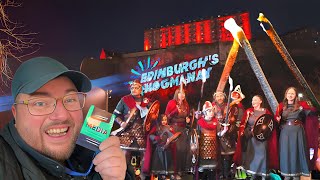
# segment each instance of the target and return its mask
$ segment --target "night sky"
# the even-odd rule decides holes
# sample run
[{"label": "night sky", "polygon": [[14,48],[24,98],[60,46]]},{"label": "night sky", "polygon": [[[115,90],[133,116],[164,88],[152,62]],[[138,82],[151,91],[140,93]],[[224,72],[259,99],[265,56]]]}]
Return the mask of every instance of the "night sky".
[{"label": "night sky", "polygon": [[146,29],[175,24],[205,18],[221,16],[245,11],[249,11],[253,36],[260,34],[264,34],[257,19],[259,12],[263,12],[273,25],[279,35],[304,27],[320,27],[320,22],[318,13],[320,5],[320,0],[223,0],[219,1],[209,0],[164,0],[160,1],[130,0],[76,0],[27,0],[23,2],[22,7],[8,10],[9,15],[18,21],[25,24],[28,30],[38,33],[37,41],[42,44],[41,48],[34,56],[42,55],[56,58],[64,63],[69,67],[74,69],[78,69],[83,58],[88,57],[98,58],[102,48],[113,51],[120,52],[132,52],[143,51],[143,32]]}]

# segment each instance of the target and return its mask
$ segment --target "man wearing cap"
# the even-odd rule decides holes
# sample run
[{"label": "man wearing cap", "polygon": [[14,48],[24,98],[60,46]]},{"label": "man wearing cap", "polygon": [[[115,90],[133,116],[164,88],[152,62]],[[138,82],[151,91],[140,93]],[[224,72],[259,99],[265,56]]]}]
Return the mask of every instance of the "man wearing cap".
[{"label": "man wearing cap", "polygon": [[[218,129],[218,133],[222,133],[219,131],[226,131],[221,137],[219,137],[220,144],[221,158],[221,166],[222,170],[220,179],[227,179],[231,178],[231,170],[232,158],[235,152],[237,136],[237,129],[236,123],[238,116],[238,109],[237,104],[232,105],[229,109],[228,115],[230,116],[226,117],[227,106],[231,106],[225,102],[226,98],[226,94],[223,92],[218,92],[220,91],[216,92],[215,92],[213,96],[214,102],[212,103],[213,107],[214,114],[218,121],[221,125],[221,129]],[[227,132],[226,130],[226,125],[227,126]]]},{"label": "man wearing cap", "polygon": [[[76,145],[76,140],[80,132],[84,119],[82,111],[85,101],[85,93],[91,90],[91,82],[85,75],[80,72],[67,69],[64,65],[53,59],[48,57],[37,57],[24,62],[17,70],[13,78],[11,90],[14,101],[12,108],[14,119],[6,125],[0,133],[0,179],[91,179],[124,179],[126,175],[126,165],[124,153],[120,149],[118,137],[111,137],[102,142],[99,147],[100,151],[94,158],[93,152]],[[81,153],[80,157],[74,152]]]},{"label": "man wearing cap", "polygon": [[[149,99],[142,96],[142,85],[138,79],[135,79],[130,85],[130,94],[123,96],[118,103],[113,113],[116,117],[116,122],[122,127],[117,130],[121,130],[117,134],[120,138],[120,143],[123,149],[127,149],[127,160],[130,161],[133,166],[140,171],[140,162],[137,162],[137,158],[142,160],[142,154],[139,153],[140,151],[145,149],[146,145],[145,140],[146,137],[144,133],[143,126],[143,121],[148,112],[148,108],[150,104]],[[133,151],[133,153],[129,153],[128,151]],[[137,175],[140,173],[136,171]]]}]

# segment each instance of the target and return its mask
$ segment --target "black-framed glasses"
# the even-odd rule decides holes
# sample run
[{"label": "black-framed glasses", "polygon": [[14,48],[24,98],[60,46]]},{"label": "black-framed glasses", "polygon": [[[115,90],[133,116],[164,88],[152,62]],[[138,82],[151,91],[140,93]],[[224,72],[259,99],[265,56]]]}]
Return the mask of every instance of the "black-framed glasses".
[{"label": "black-framed glasses", "polygon": [[62,102],[65,109],[69,111],[75,111],[79,110],[83,108],[85,103],[86,93],[81,92],[77,92],[75,93],[71,93],[66,95],[61,98],[45,97],[39,97],[21,101],[14,103],[14,105],[18,104],[22,104],[27,105],[28,110],[30,114],[36,116],[47,115],[53,113],[56,107],[58,99],[62,99]]},{"label": "black-framed glasses", "polygon": [[141,86],[134,86],[130,87],[130,90],[135,90],[133,89],[137,90],[141,89]]}]

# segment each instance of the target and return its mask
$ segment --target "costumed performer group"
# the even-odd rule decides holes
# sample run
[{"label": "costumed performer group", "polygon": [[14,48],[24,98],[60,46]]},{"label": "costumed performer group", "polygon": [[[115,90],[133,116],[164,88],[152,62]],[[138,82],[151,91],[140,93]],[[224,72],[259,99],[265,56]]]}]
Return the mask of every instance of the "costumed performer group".
[{"label": "costumed performer group", "polygon": [[[133,167],[137,179],[182,179],[189,175],[196,179],[269,179],[279,177],[275,172],[287,179],[298,179],[302,176],[310,176],[310,171],[314,169],[315,161],[310,161],[309,149],[313,144],[307,138],[311,136],[305,128],[312,127],[311,123],[318,126],[316,109],[304,101],[299,101],[296,88],[290,87],[286,90],[283,102],[280,104],[274,117],[271,112],[263,106],[263,97],[257,94],[252,97],[252,107],[245,110],[241,102],[245,97],[241,90],[240,85],[236,86],[229,96],[233,101],[226,103],[227,97],[224,92],[218,91],[213,94],[213,102],[205,101],[201,112],[197,112],[195,120],[186,98],[186,92],[182,86],[176,89],[172,99],[168,102],[164,113],[158,116],[159,110],[153,117],[151,126],[149,130],[145,130],[144,118],[149,115],[148,109],[152,103],[146,98],[142,96],[142,85],[139,80],[134,80],[130,87],[131,93],[121,98],[113,113],[117,116],[116,121],[120,126],[116,134],[121,139],[121,145],[127,154],[127,160]],[[196,130],[198,143],[190,149],[190,129]],[[245,176],[239,176],[235,167],[240,167]],[[197,154],[195,162],[192,155],[195,147]],[[192,126],[194,120],[197,127]],[[317,154],[313,154],[315,159]]]}]

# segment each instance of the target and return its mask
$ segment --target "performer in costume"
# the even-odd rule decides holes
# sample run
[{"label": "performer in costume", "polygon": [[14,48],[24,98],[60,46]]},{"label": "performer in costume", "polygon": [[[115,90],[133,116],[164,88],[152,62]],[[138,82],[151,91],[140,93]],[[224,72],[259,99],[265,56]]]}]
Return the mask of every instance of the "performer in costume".
[{"label": "performer in costume", "polygon": [[175,167],[174,169],[176,162],[175,155],[173,155],[173,151],[176,147],[174,142],[169,143],[170,137],[172,137],[175,133],[172,127],[168,125],[167,115],[163,114],[162,114],[159,119],[160,122],[150,130],[148,137],[151,142],[153,145],[153,150],[151,162],[151,173],[158,176],[158,180],[162,180],[168,179],[170,175],[174,175],[175,173]]},{"label": "performer in costume", "polygon": [[[308,121],[313,122],[312,118],[316,118],[313,114],[314,109],[313,109],[304,101],[298,101],[297,91],[295,87],[289,87],[285,93],[283,102],[279,104],[275,117],[280,123],[280,136],[279,140],[280,162],[280,169],[281,173],[285,178],[286,180],[291,179],[300,179],[300,176],[310,176],[310,167],[308,166],[309,158],[309,149],[307,149],[307,144],[305,131],[304,126]],[[314,129],[307,129],[307,131],[314,131]]]},{"label": "performer in costume", "polygon": [[199,161],[199,165],[200,179],[205,180],[203,179],[213,180],[211,179],[216,179],[215,174],[216,176],[216,169],[218,165],[220,155],[219,146],[219,142],[217,136],[217,126],[219,126],[218,120],[214,117],[213,107],[211,103],[212,102],[206,101],[203,106],[202,112],[204,116],[200,118],[197,122],[200,132],[200,137],[199,146],[200,150],[199,157],[200,155]]},{"label": "performer in costume", "polygon": [[246,96],[242,93],[240,85],[237,85],[234,89],[231,95],[232,102],[230,103],[230,107],[234,106],[232,105],[237,105],[238,112],[237,114],[239,115],[236,115],[234,114],[237,119],[236,120],[237,127],[239,127],[243,116],[244,111],[245,111],[244,107],[242,103],[242,101],[245,97]]},{"label": "performer in costume", "polygon": [[262,107],[263,99],[260,95],[255,95],[252,99],[252,107],[246,110],[240,125],[239,132],[240,135],[237,142],[237,147],[236,152],[234,156],[234,162],[239,166],[241,165],[246,171],[248,173],[252,175],[252,180],[259,176],[265,179],[268,174],[270,169],[278,169],[279,166],[278,161],[277,133],[274,127],[271,137],[265,141],[260,141],[253,137],[253,131],[254,125],[258,118],[262,115],[267,114],[271,115],[270,111]]},{"label": "performer in costume", "polygon": [[[219,137],[221,154],[221,167],[222,173],[220,178],[227,179],[231,178],[232,174],[231,173],[231,169],[232,159],[235,152],[235,149],[237,137],[237,133],[238,129],[236,125],[236,121],[238,118],[238,108],[237,104],[233,104],[229,109],[228,125],[228,129],[227,131],[223,136]],[[214,114],[220,124],[225,124],[227,104],[225,103],[226,97],[225,93],[221,92],[217,92],[213,94],[214,101],[212,104],[213,106]],[[219,131],[223,131],[223,126],[221,126],[221,128],[217,130]]]},{"label": "performer in costume", "polygon": [[[145,136],[143,128],[143,120],[148,112],[149,99],[145,98],[141,95],[142,91],[142,85],[139,80],[135,80],[130,84],[130,89],[131,93],[121,98],[116,107],[113,113],[116,117],[115,121],[123,128],[123,132],[118,135],[120,139],[120,143],[123,149],[127,149],[127,161],[131,162],[132,165],[139,167],[141,165],[139,159],[142,160],[144,154],[139,151],[144,150],[145,146]],[[129,124],[126,123],[126,121],[129,117],[131,118]],[[130,150],[136,153],[129,153]]]},{"label": "performer in costume", "polygon": [[185,92],[183,88],[178,88],[175,92],[173,99],[169,101],[166,108],[165,113],[167,116],[169,121],[169,125],[172,126],[175,132],[181,132],[181,136],[177,139],[176,144],[176,152],[175,152],[177,160],[177,170],[179,175],[176,175],[176,179],[181,179],[181,176],[180,178],[182,172],[186,171],[186,157],[189,152],[189,148],[187,146],[187,126],[190,122],[189,113],[189,105],[185,97]]}]

